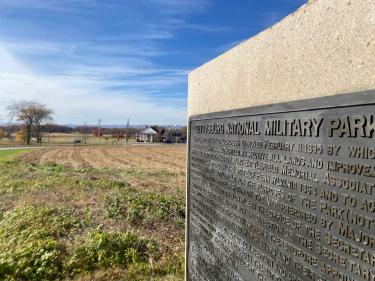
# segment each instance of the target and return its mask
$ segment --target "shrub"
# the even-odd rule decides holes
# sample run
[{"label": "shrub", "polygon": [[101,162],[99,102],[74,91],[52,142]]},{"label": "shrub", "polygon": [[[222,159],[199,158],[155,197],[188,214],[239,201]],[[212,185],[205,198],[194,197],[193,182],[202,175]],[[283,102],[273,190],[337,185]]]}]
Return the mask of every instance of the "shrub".
[{"label": "shrub", "polygon": [[75,227],[79,227],[78,220],[67,214],[59,214],[57,210],[44,207],[28,207],[24,208],[19,208],[5,214],[0,223],[0,276],[1,280],[52,280],[60,277],[62,273],[62,259],[63,245],[58,241],[58,237]]},{"label": "shrub", "polygon": [[100,269],[119,266],[126,268],[132,264],[141,264],[146,263],[150,260],[157,260],[159,257],[159,250],[156,244],[153,240],[140,239],[136,234],[128,232],[120,232],[110,233],[106,231],[99,231],[97,230],[90,234],[88,241],[85,244],[78,247],[73,250],[74,252],[67,264],[67,268],[72,275],[79,273],[92,271],[96,269]]},{"label": "shrub", "polygon": [[107,212],[107,216],[112,219],[127,219],[131,224],[138,225],[143,223],[147,223],[151,224],[157,221],[174,222],[178,225],[182,225],[185,218],[185,201],[181,198],[176,198],[171,196],[161,195],[153,193],[143,193],[130,189],[125,192],[119,193],[106,199],[105,204],[105,208]]},{"label": "shrub", "polygon": [[126,212],[126,207],[125,209],[124,203],[122,199],[118,197],[112,198],[108,197],[105,202],[105,206],[108,218],[113,219],[119,219],[123,218]]}]

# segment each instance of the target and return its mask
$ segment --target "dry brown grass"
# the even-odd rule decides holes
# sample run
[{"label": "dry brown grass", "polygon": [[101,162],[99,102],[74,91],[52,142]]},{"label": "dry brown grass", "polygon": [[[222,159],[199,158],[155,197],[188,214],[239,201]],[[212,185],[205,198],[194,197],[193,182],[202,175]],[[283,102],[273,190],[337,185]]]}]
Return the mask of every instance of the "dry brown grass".
[{"label": "dry brown grass", "polygon": [[140,170],[147,171],[164,170],[175,173],[184,173],[185,168],[186,150],[186,145],[130,145],[128,146],[107,147],[101,146],[83,147],[64,147],[44,149],[29,154],[23,157],[27,161],[36,164],[44,165],[54,163],[65,166],[74,168],[87,167],[92,167],[98,169],[104,168],[128,170]]},{"label": "dry brown grass", "polygon": [[[22,161],[42,166],[56,164],[75,169],[83,168],[106,169],[114,170],[110,172],[104,174],[114,180],[126,181],[132,188],[167,195],[178,195],[184,192],[185,184],[186,145],[130,145],[118,147],[94,146],[60,147],[35,150],[21,156]],[[119,230],[126,227],[121,223],[112,224],[107,220],[102,218],[103,212],[101,203],[112,192],[108,190],[97,190],[83,191],[63,184],[49,188],[50,192],[43,190],[36,190],[29,193],[27,197],[19,198],[12,203],[20,206],[31,205],[43,203],[51,205],[63,205],[73,207],[79,217],[84,218],[83,210],[88,207],[94,216],[99,220],[110,230]],[[145,234],[159,236],[164,243],[180,241],[183,230],[170,229],[167,225],[160,224],[158,229],[153,228],[144,230]],[[101,177],[94,172],[85,171],[85,179],[95,181]],[[74,176],[74,172],[70,176]]]},{"label": "dry brown grass", "polygon": [[[21,155],[16,160],[0,165],[0,213],[11,213],[19,209],[24,210],[30,207],[45,207],[55,210],[60,214],[69,214],[80,221],[80,225],[65,236],[56,238],[57,242],[67,248],[65,260],[94,232],[98,230],[113,233],[123,233],[128,232],[137,233],[138,237],[155,240],[160,253],[160,260],[147,266],[135,264],[133,269],[117,265],[107,268],[96,268],[63,280],[75,280],[80,281],[93,280],[97,281],[112,280],[182,280],[182,269],[184,249],[184,202],[186,145],[130,145],[113,147],[103,146],[59,147],[38,149]],[[149,269],[144,273],[143,266]],[[155,273],[149,273],[155,267]],[[17,238],[18,233],[12,233]]]}]

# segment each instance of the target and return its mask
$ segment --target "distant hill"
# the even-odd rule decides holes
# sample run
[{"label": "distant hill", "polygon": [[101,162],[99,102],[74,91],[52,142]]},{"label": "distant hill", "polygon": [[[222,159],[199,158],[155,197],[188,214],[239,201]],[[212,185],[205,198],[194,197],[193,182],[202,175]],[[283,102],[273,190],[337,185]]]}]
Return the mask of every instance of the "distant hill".
[{"label": "distant hill", "polygon": [[[132,128],[139,129],[148,127],[156,125],[162,127],[172,128],[176,128],[176,129],[184,127],[183,125],[167,125],[151,124],[145,125],[147,124],[134,124],[136,125],[131,125],[128,127]],[[95,128],[99,125],[86,125],[86,126],[82,124],[76,125],[78,124],[54,124],[54,126],[68,127],[72,128],[83,127]],[[127,128],[127,125],[110,124],[108,125],[101,125],[102,128],[106,128],[111,129],[111,128],[118,129],[123,129]],[[0,127],[15,126],[21,126],[22,124],[14,122],[10,123],[6,123],[0,123]]]},{"label": "distant hill", "polygon": [[[181,125],[167,125],[151,124],[145,125],[147,124],[134,124],[136,125],[131,125],[128,127],[138,129],[149,127],[155,125],[162,127],[173,128],[181,128],[185,126]],[[122,129],[127,128],[127,125],[112,124],[106,125],[101,125],[102,128],[109,128],[109,129],[113,128],[118,129]],[[65,124],[61,126],[65,126],[73,128],[80,127],[84,127],[84,125],[66,124]],[[88,125],[85,127],[95,128],[99,125]]]}]

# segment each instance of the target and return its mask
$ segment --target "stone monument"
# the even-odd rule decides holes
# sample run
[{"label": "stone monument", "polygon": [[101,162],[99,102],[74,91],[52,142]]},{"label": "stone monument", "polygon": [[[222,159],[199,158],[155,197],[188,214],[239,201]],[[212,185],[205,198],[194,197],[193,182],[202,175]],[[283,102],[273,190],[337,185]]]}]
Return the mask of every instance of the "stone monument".
[{"label": "stone monument", "polygon": [[310,2],[271,28],[261,33],[192,72],[189,77],[189,136],[187,198],[188,217],[187,228],[186,279],[197,281],[235,280],[264,281],[375,281],[375,90],[375,2],[371,0],[317,0]]}]

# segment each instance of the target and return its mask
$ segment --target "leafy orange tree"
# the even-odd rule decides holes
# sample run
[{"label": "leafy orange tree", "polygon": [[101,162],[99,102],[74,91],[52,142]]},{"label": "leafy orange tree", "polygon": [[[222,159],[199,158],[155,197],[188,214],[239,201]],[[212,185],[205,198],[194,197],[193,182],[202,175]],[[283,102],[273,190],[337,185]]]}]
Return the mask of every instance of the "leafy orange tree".
[{"label": "leafy orange tree", "polygon": [[0,128],[0,140],[6,136],[6,134],[4,130]]},{"label": "leafy orange tree", "polygon": [[16,133],[16,141],[20,143],[22,143],[26,142],[26,137],[25,130],[20,130],[20,131]]}]

